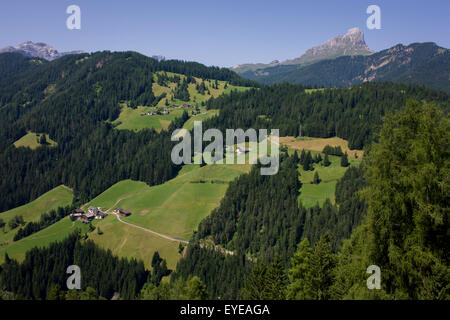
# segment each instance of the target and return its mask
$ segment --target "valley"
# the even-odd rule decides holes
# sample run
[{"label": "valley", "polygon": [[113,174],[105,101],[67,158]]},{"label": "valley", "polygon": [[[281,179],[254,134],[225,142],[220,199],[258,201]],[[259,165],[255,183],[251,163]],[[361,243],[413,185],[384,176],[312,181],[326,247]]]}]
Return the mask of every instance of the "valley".
[{"label": "valley", "polygon": [[[345,83],[344,88],[328,83],[322,88],[307,76],[308,84],[283,83],[266,85],[243,78],[226,68],[209,67],[193,62],[150,58],[135,52],[102,52],[63,55],[52,61],[23,57],[16,53],[0,53],[0,64],[5,71],[0,77],[0,258],[1,297],[11,294],[31,299],[51,298],[59,291],[66,298],[64,264],[84,266],[82,295],[88,292],[97,298],[138,298],[163,299],[198,298],[196,294],[201,291],[201,299],[337,299],[396,298],[397,288],[405,298],[438,294],[421,288],[412,290],[397,275],[396,263],[412,270],[416,266],[436,265],[437,274],[445,274],[446,230],[446,175],[448,164],[448,116],[450,101],[449,93],[415,84],[368,81]],[[216,129],[214,139],[230,129],[279,129],[279,161],[269,161],[271,167],[275,163],[276,174],[261,174],[267,165],[256,162],[252,151],[262,149],[248,142],[227,147],[233,160],[245,160],[246,164],[220,164],[207,161],[213,152],[205,152],[203,161],[198,162],[208,141],[196,146],[188,160],[175,161],[172,152],[182,144],[171,137],[173,130],[184,128],[193,137],[194,121],[202,121],[202,136],[209,129]],[[370,53],[355,29],[349,36],[360,44],[347,55],[331,59],[326,50],[333,42],[308,52],[302,71],[325,66],[343,75],[336,62],[348,68],[349,62],[371,61],[377,64],[367,72],[402,77],[413,69],[395,71],[376,53]],[[369,262],[381,264],[389,275],[394,289],[367,293],[362,280]],[[402,46],[388,54],[399,56],[400,65],[412,57],[424,62],[423,50],[434,55],[437,62],[447,53],[431,45],[414,45],[414,51]],[[419,276],[412,274],[411,281],[418,284],[423,277],[439,290],[444,283],[428,270]],[[277,64],[273,70],[297,68],[295,64]],[[315,281],[323,275],[324,279],[319,288]],[[383,244],[384,251],[374,244],[376,240]],[[430,215],[423,216],[423,207]]]},{"label": "valley", "polygon": [[[143,260],[148,268],[152,256],[157,251],[167,262],[169,268],[174,269],[181,256],[179,252],[179,242],[188,241],[202,220],[216,208],[224,196],[230,182],[239,176],[250,171],[251,164],[217,165],[207,165],[202,167],[194,164],[184,166],[175,178],[161,185],[149,186],[143,182],[128,180],[118,182],[81,207],[86,211],[89,206],[99,207],[108,214],[104,219],[91,221],[96,230],[90,232],[87,225],[76,221],[71,224],[68,217],[54,225],[16,242],[11,241],[16,230],[10,230],[0,238],[3,244],[0,250],[1,259],[5,258],[3,252],[7,252],[11,258],[22,260],[26,252],[36,243],[36,246],[45,246],[57,239],[62,239],[77,228],[87,233],[88,237],[101,247],[110,250],[120,257],[132,257]],[[347,169],[339,166],[340,157],[330,156],[331,165],[327,167],[318,164],[314,165],[314,171],[304,171],[299,167],[301,186],[299,200],[306,207],[312,207],[318,202],[321,206],[328,197],[334,202],[334,191],[337,180],[341,178]],[[39,220],[40,214],[71,203],[72,192],[65,187],[61,186],[26,205],[0,214],[6,223],[16,215],[22,215],[26,222]],[[320,153],[324,145],[343,146],[343,150],[347,151],[348,142],[342,139],[321,139],[305,138],[301,140],[290,137],[280,137],[280,142],[288,148],[290,154],[304,149],[315,154]],[[126,223],[121,223],[111,211],[121,207],[131,212],[131,216],[121,219]],[[312,183],[315,170],[319,173],[322,181],[318,186]],[[180,240],[175,241],[147,232],[144,228]],[[359,164],[360,160],[350,159],[351,166]],[[245,155],[247,164],[250,156]],[[97,229],[102,230],[100,235]]]}]

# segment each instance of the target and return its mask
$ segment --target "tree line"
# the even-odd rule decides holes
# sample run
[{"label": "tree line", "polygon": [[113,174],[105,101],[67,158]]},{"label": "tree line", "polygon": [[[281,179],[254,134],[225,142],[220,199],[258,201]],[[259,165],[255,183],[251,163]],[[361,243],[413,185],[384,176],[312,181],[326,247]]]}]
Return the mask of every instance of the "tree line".
[{"label": "tree line", "polygon": [[24,227],[19,229],[14,236],[13,241],[17,241],[28,236],[40,231],[49,226],[57,222],[72,213],[75,208],[74,206],[67,206],[65,207],[60,207],[56,210],[51,210],[50,212],[41,214],[39,221],[35,222],[28,222]]},{"label": "tree line", "polygon": [[146,282],[149,274],[142,261],[138,261],[134,259],[120,258],[113,255],[110,250],[101,249],[91,241],[82,241],[79,232],[75,232],[64,240],[52,243],[47,248],[33,248],[26,253],[24,261],[20,263],[6,255],[0,275],[2,285],[5,291],[13,292],[16,299],[33,299],[37,300],[46,299],[50,292],[61,290],[67,292],[66,281],[69,276],[66,272],[67,266],[76,265],[81,268],[81,289],[93,288],[97,296],[111,299],[115,293],[119,293],[122,299],[134,299]]},{"label": "tree line", "polygon": [[205,122],[204,127],[220,128],[224,133],[227,128],[259,129],[278,128],[281,136],[300,136],[300,126],[304,136],[328,138],[336,136],[348,140],[350,149],[361,149],[372,141],[374,134],[380,127],[384,116],[403,107],[408,99],[432,101],[438,102],[443,110],[449,111],[449,94],[420,86],[388,83],[368,83],[344,89],[332,88],[314,92],[308,92],[302,85],[286,84],[267,86],[243,92],[235,92],[208,100],[207,105],[208,109],[220,109],[220,115]]}]

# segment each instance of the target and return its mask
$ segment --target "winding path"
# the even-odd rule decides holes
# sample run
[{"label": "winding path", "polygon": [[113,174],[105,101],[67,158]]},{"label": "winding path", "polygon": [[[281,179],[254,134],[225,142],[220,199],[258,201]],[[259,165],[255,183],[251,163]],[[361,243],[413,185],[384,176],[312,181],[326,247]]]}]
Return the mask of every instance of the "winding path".
[{"label": "winding path", "polygon": [[[111,213],[111,210],[119,204],[123,200],[132,196],[123,197],[117,200],[112,207],[105,211],[109,214],[114,214],[119,221],[127,225],[144,231],[167,240],[186,244],[190,244],[187,240],[163,234],[157,232],[137,225],[124,221],[120,218],[119,214],[115,213]],[[232,251],[227,250],[218,245],[206,244],[202,244],[199,245],[203,248],[209,248],[220,252],[226,255],[233,255],[236,254]],[[248,257],[247,256],[247,260],[254,261],[254,260]]]},{"label": "winding path", "polygon": [[140,229],[144,231],[160,237],[165,239],[171,241],[179,242],[187,244],[189,243],[189,241],[179,238],[173,237],[159,233],[131,223],[123,221],[118,214],[114,213],[119,221],[127,225]]},{"label": "winding path", "polygon": [[[132,227],[140,229],[144,231],[152,234],[170,241],[179,242],[187,244],[189,243],[188,241],[183,239],[163,234],[157,232],[140,226],[124,221],[123,221],[117,213],[111,213],[116,216],[119,221],[123,223]],[[106,213],[110,213],[113,208],[115,207],[123,200],[132,196],[130,195],[119,199],[113,204],[114,205],[107,210],[106,209]]]}]

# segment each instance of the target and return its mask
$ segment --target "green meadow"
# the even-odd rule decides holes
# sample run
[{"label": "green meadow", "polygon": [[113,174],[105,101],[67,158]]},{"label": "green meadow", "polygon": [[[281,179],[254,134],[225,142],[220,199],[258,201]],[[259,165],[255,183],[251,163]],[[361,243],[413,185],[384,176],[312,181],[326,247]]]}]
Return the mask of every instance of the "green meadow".
[{"label": "green meadow", "polygon": [[[177,177],[161,185],[149,186],[142,182],[127,180],[122,181],[114,185],[84,206],[87,207],[91,205],[110,211],[118,207],[131,211],[131,216],[121,219],[125,221],[165,235],[189,240],[193,232],[201,221],[214,209],[218,206],[228,187],[228,183],[243,173],[250,171],[250,164],[238,165],[208,165],[203,167],[193,164],[183,166]],[[167,260],[169,267],[175,267],[176,263],[181,256],[178,252],[178,242],[168,240],[120,222],[112,214],[103,220],[97,220],[92,223],[100,228],[103,234],[99,235],[94,231],[88,236],[101,246],[110,249],[120,256],[131,256],[142,259],[147,266],[154,252],[158,251],[162,257]]]},{"label": "green meadow", "polygon": [[22,206],[0,213],[0,218],[7,223],[10,220],[15,216],[22,216],[26,222],[39,220],[41,214],[60,207],[64,207],[71,204],[73,199],[73,192],[68,188],[64,186],[59,186],[44,194],[38,198],[31,202]]},{"label": "green meadow", "polygon": [[73,199],[73,192],[68,188],[64,186],[60,186],[53,189],[31,202],[25,205],[0,213],[0,218],[7,224],[4,228],[0,230],[0,262],[3,257],[3,251],[8,250],[9,253],[9,247],[16,248],[17,244],[13,242],[13,238],[19,227],[13,230],[9,230],[8,223],[14,216],[22,216],[25,222],[36,221],[40,219],[41,214],[60,207],[64,207],[71,204]]},{"label": "green meadow", "polygon": [[7,253],[9,257],[22,261],[25,257],[25,253],[29,250],[35,247],[45,247],[53,242],[62,240],[77,229],[80,229],[82,233],[87,232],[89,226],[78,221],[72,222],[69,217],[67,217],[42,230],[16,242],[12,242],[8,245],[0,244],[0,263],[4,263],[5,253]]},{"label": "green meadow", "polygon": [[[234,90],[239,91],[249,90],[251,88],[235,86],[228,84],[224,81],[217,81],[217,89],[212,87],[216,80],[203,79],[194,77],[197,83],[191,83],[187,86],[190,97],[190,101],[183,101],[174,98],[174,93],[177,88],[178,84],[174,82],[168,82],[166,86],[162,86],[157,83],[157,75],[163,72],[159,72],[154,75],[154,81],[152,88],[155,98],[166,93],[166,97],[160,100],[156,106],[139,106],[135,109],[129,107],[123,103],[121,112],[118,118],[113,123],[117,129],[138,131],[144,129],[154,129],[160,131],[167,128],[174,119],[181,116],[184,110],[192,117],[186,123],[183,127],[189,130],[193,128],[193,122],[206,120],[218,114],[218,110],[207,110],[203,104],[212,97],[217,97],[223,94],[227,94]],[[199,107],[201,113],[194,115],[192,109],[175,109],[172,105],[182,105],[186,103]],[[171,113],[164,115],[141,116],[141,113],[145,113],[158,110],[166,109]],[[196,85],[204,82],[209,91],[201,95],[196,89]],[[169,77],[179,76],[181,80],[185,80],[186,76],[169,72],[165,72]]]},{"label": "green meadow", "polygon": [[[33,149],[35,149],[43,145],[38,142],[40,138],[41,133],[39,135],[33,132],[28,132],[27,134],[18,140],[14,142],[14,146],[17,148],[22,147],[27,147]],[[57,146],[57,144],[55,141],[51,140],[48,134],[45,134],[46,140],[48,144],[48,146]]]},{"label": "green meadow", "polygon": [[112,123],[117,125],[117,129],[138,131],[144,129],[150,129],[152,128],[159,132],[164,129],[167,129],[172,121],[177,117],[181,117],[183,110],[181,109],[165,108],[170,111],[170,114],[163,115],[141,116],[141,113],[146,113],[151,111],[155,111],[158,109],[155,107],[146,107],[140,106],[135,109],[125,106],[123,106],[120,114],[118,118]]},{"label": "green meadow", "polygon": [[202,113],[195,115],[191,116],[185,123],[182,127],[188,130],[192,130],[194,127],[194,122],[197,121],[204,121],[215,116],[219,114],[219,110],[206,110],[208,111],[203,111]]},{"label": "green meadow", "polygon": [[[157,72],[154,76],[155,83],[153,83],[153,92],[156,98],[157,97],[166,92],[166,98],[159,101],[157,107],[164,107],[166,99],[171,104],[181,104],[188,103],[200,106],[201,103],[206,101],[213,97],[217,97],[223,94],[229,94],[232,90],[241,91],[249,90],[249,87],[234,86],[224,81],[217,80],[217,88],[213,88],[213,84],[215,84],[216,80],[197,78],[199,77],[193,77],[197,83],[192,83],[188,84],[188,91],[190,95],[190,102],[182,101],[174,98],[174,92],[178,85],[173,82],[168,82],[167,86],[162,86],[156,83],[158,74],[162,74],[163,72]],[[207,89],[207,90],[204,94],[200,94],[196,89],[196,85],[202,83],[203,81]],[[177,76],[182,80],[186,79],[186,75],[170,72],[165,72],[170,77]]]},{"label": "green meadow", "polygon": [[[349,167],[341,167],[340,164],[341,158],[336,156],[329,156],[329,159],[332,165],[325,167],[321,164],[314,164],[314,171],[305,171],[299,166],[300,180],[302,183],[299,199],[304,207],[309,208],[315,206],[318,202],[321,206],[328,197],[334,204],[335,200],[335,188],[338,180],[341,179]],[[360,164],[361,160],[349,158],[350,166],[356,166]],[[316,171],[318,172],[321,182],[317,185],[312,183]],[[318,153],[311,151],[313,156]],[[321,154],[323,159],[325,154]]]},{"label": "green meadow", "polygon": [[94,220],[93,225],[101,229],[101,236],[96,229],[90,233],[88,238],[104,249],[110,249],[112,253],[120,257],[133,258],[142,260],[147,268],[151,270],[151,260],[156,250],[167,262],[168,268],[174,270],[177,262],[181,256],[178,252],[179,243],[167,240],[137,228],[121,223],[114,215],[110,214],[104,220]]},{"label": "green meadow", "polygon": [[228,186],[228,183],[241,174],[249,171],[251,165],[210,165],[202,167],[192,164],[184,167],[177,177],[161,185],[149,187],[145,183],[128,180],[122,181],[116,184],[88,203],[87,206],[92,205],[105,209],[112,209],[119,207],[131,211],[132,215],[126,218],[126,221],[163,234],[188,240],[202,219],[208,215],[214,208],[218,206]]}]

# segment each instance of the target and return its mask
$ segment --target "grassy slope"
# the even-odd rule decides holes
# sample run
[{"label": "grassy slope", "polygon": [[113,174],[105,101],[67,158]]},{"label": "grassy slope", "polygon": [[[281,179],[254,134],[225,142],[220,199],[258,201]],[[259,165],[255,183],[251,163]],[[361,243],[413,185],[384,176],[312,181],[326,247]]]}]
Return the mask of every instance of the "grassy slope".
[{"label": "grassy slope", "polygon": [[[201,220],[209,214],[214,208],[218,206],[228,187],[228,183],[241,174],[250,170],[250,165],[211,165],[200,168],[198,164],[185,165],[177,177],[161,185],[149,187],[145,183],[128,180],[121,181],[113,186],[91,201],[86,206],[93,205],[101,207],[105,210],[120,207],[132,211],[132,216],[123,219],[129,222],[157,232],[180,238],[189,239],[192,233],[197,227]],[[88,236],[104,248],[109,248],[116,254],[120,256],[131,256],[142,259],[147,265],[152,257],[154,252],[158,251],[163,258],[167,259],[169,267],[174,268],[180,256],[178,252],[178,243],[160,238],[144,231],[118,222],[116,218],[112,215],[105,219],[93,222],[105,233],[99,236],[95,231]],[[201,180],[207,183],[191,183]]]},{"label": "grassy slope", "polygon": [[[334,204],[335,198],[335,189],[337,181],[342,177],[348,168],[340,166],[341,157],[329,156],[331,164],[328,168],[320,164],[314,164],[314,171],[304,171],[300,166],[299,170],[300,174],[300,179],[303,185],[300,191],[299,200],[305,208],[313,207],[318,202],[321,206],[328,197]],[[335,146],[340,146],[344,152],[348,152],[350,165],[352,166],[360,164],[363,153],[361,150],[350,150],[348,147],[348,141],[340,138],[315,138],[305,137],[301,139],[290,137],[280,137],[280,143],[287,146],[291,155],[297,149],[299,156],[302,149],[309,150],[314,157],[319,152],[324,159],[324,154],[320,152],[326,145]],[[311,184],[316,170],[318,172],[321,183],[317,185]],[[354,158],[356,153],[359,158]]]},{"label": "grassy slope", "polygon": [[0,246],[0,264],[4,261],[5,252],[12,258],[18,259],[20,261],[24,259],[26,252],[34,247],[44,247],[53,242],[58,241],[63,239],[73,232],[78,228],[85,232],[88,230],[88,226],[79,222],[73,222],[67,217],[54,224],[38,232],[16,242],[13,242],[7,246],[3,245]]},{"label": "grassy slope", "polygon": [[298,150],[302,150],[302,149],[320,152],[323,150],[326,145],[334,146],[340,146],[343,152],[347,152],[350,158],[355,158],[355,154],[357,154],[359,159],[363,157],[363,151],[359,150],[350,150],[348,147],[348,141],[341,138],[336,137],[332,138],[315,138],[305,137],[301,138],[289,137],[280,137],[280,143],[284,144],[290,148]]},{"label": "grassy slope", "polygon": [[[150,187],[143,183],[129,180],[119,182],[91,201],[85,206],[94,205],[107,209],[119,207],[129,210],[133,213],[130,217],[126,218],[127,221],[155,231],[172,236],[188,239],[199,223],[211,210],[217,207],[226,190],[229,182],[242,173],[249,171],[250,165],[213,165],[202,167],[192,164],[185,167],[176,178],[160,185]],[[203,180],[207,183],[194,183]]]},{"label": "grassy slope", "polygon": [[218,115],[219,111],[220,110],[206,110],[208,111],[203,111],[203,112],[197,115],[195,115],[189,118],[183,126],[183,128],[187,129],[188,130],[192,130],[194,127],[194,121],[204,121],[216,115]]},{"label": "grassy slope", "polygon": [[39,220],[41,214],[57,208],[66,206],[71,204],[73,199],[73,192],[68,188],[64,186],[58,186],[31,202],[25,205],[0,213],[0,218],[7,222],[12,218],[17,215],[21,215],[26,222]]},{"label": "grassy slope", "polygon": [[158,131],[161,131],[161,129],[167,129],[171,121],[178,117],[182,115],[183,111],[180,109],[166,108],[170,110],[170,114],[166,115],[140,116],[141,113],[145,113],[151,111],[156,111],[157,108],[153,107],[145,107],[141,106],[135,109],[127,107],[123,107],[120,116],[113,123],[121,123],[115,128],[120,129],[129,130],[133,130],[138,131],[147,128],[153,128]]},{"label": "grassy slope", "polygon": [[[243,91],[250,88],[234,86],[229,84],[225,90],[226,81],[218,81],[218,89],[213,89],[212,85],[214,81],[204,80],[205,84],[209,88],[210,94],[206,92],[202,95],[196,91],[196,84],[192,83],[188,84],[188,89],[190,96],[190,101],[186,102],[177,99],[173,99],[173,91],[177,88],[177,84],[169,82],[168,87],[159,85],[155,82],[152,87],[155,98],[166,92],[166,98],[160,100],[156,107],[139,106],[135,109],[123,106],[120,116],[113,123],[121,123],[115,128],[119,129],[140,130],[147,128],[153,128],[158,131],[163,129],[167,129],[173,119],[180,117],[183,112],[183,109],[174,109],[171,107],[175,104],[181,105],[187,103],[198,106],[201,110],[201,114],[197,115],[192,119],[188,120],[188,123],[184,127],[188,129],[192,129],[194,120],[205,120],[217,114],[218,110],[206,110],[206,108],[201,106],[201,103],[206,101],[212,97],[217,97],[222,94],[230,93],[232,90]],[[159,108],[170,110],[170,115],[141,116],[140,114],[145,112],[154,111]],[[168,76],[178,75],[182,79],[186,78],[184,75],[167,72]],[[199,78],[193,78],[200,84],[203,80]],[[187,110],[190,116],[193,110]],[[165,106],[167,100],[170,106]],[[156,82],[156,74],[155,79]]]},{"label": "grassy slope", "polygon": [[[303,184],[301,189],[299,199],[305,207],[313,207],[318,201],[321,206],[328,197],[334,204],[335,198],[335,189],[337,181],[342,178],[348,167],[340,167],[340,157],[328,156],[331,163],[330,167],[325,167],[320,164],[314,164],[314,171],[305,171],[301,168],[299,168],[300,178]],[[312,184],[315,171],[317,171],[321,180],[320,184],[316,185]],[[354,159],[349,159],[350,165],[359,165],[360,160]],[[321,157],[324,157],[323,153]]]},{"label": "grassy slope", "polygon": [[[37,133],[29,132],[27,134],[15,142],[14,141],[14,145],[16,148],[21,147],[27,147],[33,149],[35,149],[42,145],[36,141],[38,138],[36,134]],[[55,141],[51,140],[48,134],[45,134],[47,142],[49,143],[49,146],[56,146],[57,144]]]},{"label": "grassy slope", "polygon": [[[71,190],[63,186],[59,186],[48,192],[31,202],[27,204],[2,213],[0,213],[0,218],[6,223],[16,215],[24,217],[25,222],[35,221],[39,220],[41,214],[57,208],[66,206],[72,204],[73,194]],[[9,230],[7,224],[4,229],[0,231],[0,262],[4,257],[3,252],[6,250],[10,251],[11,247],[14,253],[20,252],[19,256],[24,256],[25,250],[28,250],[29,246],[22,246],[23,251],[20,251],[20,246],[13,242],[14,236],[18,229],[13,230]]]},{"label": "grassy slope", "polygon": [[103,234],[99,235],[96,230],[89,234],[89,238],[101,247],[111,250],[115,255],[122,257],[141,259],[147,268],[151,269],[151,260],[156,249],[162,257],[166,259],[169,269],[175,270],[177,261],[181,256],[178,252],[179,243],[166,240],[136,228],[124,224],[120,222],[112,215],[108,215],[103,221],[94,221],[93,224],[100,229]]}]

